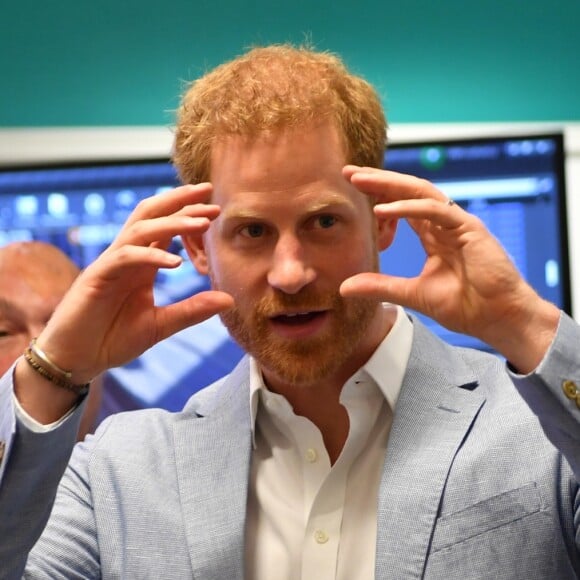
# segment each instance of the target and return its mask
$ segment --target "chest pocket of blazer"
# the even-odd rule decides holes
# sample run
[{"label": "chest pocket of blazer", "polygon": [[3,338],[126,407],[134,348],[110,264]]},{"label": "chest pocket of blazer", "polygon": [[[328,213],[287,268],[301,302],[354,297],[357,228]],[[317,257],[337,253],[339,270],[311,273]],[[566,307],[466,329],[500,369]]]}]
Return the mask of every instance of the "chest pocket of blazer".
[{"label": "chest pocket of blazer", "polygon": [[496,530],[536,513],[541,510],[541,502],[540,495],[535,482],[526,485],[489,498],[462,510],[441,516],[437,522],[434,534],[431,553],[439,551],[458,543],[463,542],[492,530]]}]

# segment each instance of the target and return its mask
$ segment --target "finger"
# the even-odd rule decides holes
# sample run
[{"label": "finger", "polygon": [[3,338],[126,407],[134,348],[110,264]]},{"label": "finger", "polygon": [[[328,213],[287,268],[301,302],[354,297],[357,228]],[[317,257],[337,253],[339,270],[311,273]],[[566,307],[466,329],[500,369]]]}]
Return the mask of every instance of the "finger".
[{"label": "finger", "polygon": [[137,221],[145,219],[149,219],[157,217],[171,215],[179,211],[186,206],[209,201],[212,191],[212,185],[209,183],[201,183],[194,185],[189,184],[181,186],[147,198],[140,201],[127,220],[125,224],[131,224]]},{"label": "finger", "polygon": [[123,228],[113,243],[110,248],[115,249],[127,244],[136,245],[147,246],[152,244],[161,247],[169,240],[178,235],[188,235],[204,233],[209,227],[210,223],[210,219],[206,216],[194,217],[179,215],[166,216],[153,219],[138,221]]},{"label": "finger", "polygon": [[354,173],[358,172],[371,173],[381,171],[380,169],[370,167],[362,166],[351,165],[347,165],[343,167],[343,173],[344,177],[349,181]]},{"label": "finger", "polygon": [[85,279],[89,276],[102,279],[105,283],[112,280],[117,279],[128,272],[133,272],[136,267],[151,267],[155,269],[166,268],[177,268],[183,261],[181,257],[158,247],[152,246],[145,247],[132,245],[124,245],[118,248],[110,250],[102,255],[86,268],[83,274],[79,279]]},{"label": "finger", "polygon": [[389,202],[401,199],[432,199],[447,202],[447,196],[427,180],[413,176],[391,171],[365,167],[361,168],[354,166],[346,166],[343,171],[353,185],[362,192],[375,196],[379,202]]},{"label": "finger", "polygon": [[374,212],[377,217],[384,219],[423,219],[428,220],[434,224],[447,229],[457,228],[465,224],[469,219],[469,215],[459,206],[450,200],[441,201],[433,199],[415,199],[411,200],[402,200],[374,205]]},{"label": "finger", "polygon": [[173,304],[168,305],[158,309],[160,318],[159,331],[160,335],[158,340],[162,340],[188,327],[199,323],[223,311],[233,307],[234,301],[230,294],[219,291],[213,291],[211,290],[198,293],[194,296]]},{"label": "finger", "polygon": [[343,281],[339,289],[340,294],[345,297],[352,297],[373,298],[389,302],[410,308],[420,310],[416,300],[419,278],[405,278],[376,273],[362,273],[351,277]]},{"label": "finger", "polygon": [[172,215],[180,215],[192,217],[198,217],[202,216],[212,220],[219,216],[221,209],[219,205],[206,203],[197,203],[195,204],[189,204],[182,207]]},{"label": "finger", "polygon": [[[184,206],[172,216],[196,217],[204,217],[211,221],[217,218],[221,210],[220,206],[213,204],[195,204]],[[171,242],[178,233],[171,231],[169,236],[162,238],[150,243],[152,245],[166,249],[170,246]],[[125,239],[119,235],[117,243],[123,243]],[[203,233],[205,230],[205,222],[199,222],[204,224],[204,228],[197,233]]]}]

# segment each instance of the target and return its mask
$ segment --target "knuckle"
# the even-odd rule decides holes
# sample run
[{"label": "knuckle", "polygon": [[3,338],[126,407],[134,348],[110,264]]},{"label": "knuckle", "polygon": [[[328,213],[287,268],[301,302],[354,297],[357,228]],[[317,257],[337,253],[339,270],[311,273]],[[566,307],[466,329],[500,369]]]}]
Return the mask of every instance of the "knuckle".
[{"label": "knuckle", "polygon": [[138,221],[131,224],[128,229],[128,235],[132,238],[140,239],[145,234],[146,230],[145,222],[141,221]]},{"label": "knuckle", "polygon": [[137,204],[133,213],[136,215],[147,217],[151,214],[151,208],[155,200],[151,197],[146,197],[148,198],[141,199]]},{"label": "knuckle", "polygon": [[114,258],[118,263],[122,263],[127,262],[131,254],[129,246],[123,245],[116,249]]}]

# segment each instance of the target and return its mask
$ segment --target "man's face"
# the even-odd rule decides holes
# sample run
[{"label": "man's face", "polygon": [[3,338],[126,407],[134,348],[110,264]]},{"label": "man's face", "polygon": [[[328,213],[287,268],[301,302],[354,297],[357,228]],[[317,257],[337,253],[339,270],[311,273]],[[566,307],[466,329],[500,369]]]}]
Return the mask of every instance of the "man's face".
[{"label": "man's face", "polygon": [[0,374],[4,373],[23,352],[32,338],[38,335],[50,317],[54,309],[74,279],[66,276],[52,276],[42,275],[43,269],[33,264],[27,256],[18,254],[4,254],[0,260]]},{"label": "man's face", "polygon": [[277,384],[312,384],[335,375],[353,372],[368,358],[383,336],[385,328],[377,323],[379,304],[376,300],[344,299],[337,293],[341,282],[355,273],[378,270],[377,239],[393,239],[388,227],[383,228],[387,235],[379,233],[367,198],[342,177],[345,156],[336,130],[327,124],[307,131],[285,132],[249,141],[237,136],[226,137],[214,145],[211,176],[214,189],[212,202],[221,205],[221,213],[204,237],[202,249],[193,260],[199,270],[209,273],[214,288],[232,294],[236,308],[221,315],[222,319],[232,335],[244,349],[256,357],[271,388]]}]

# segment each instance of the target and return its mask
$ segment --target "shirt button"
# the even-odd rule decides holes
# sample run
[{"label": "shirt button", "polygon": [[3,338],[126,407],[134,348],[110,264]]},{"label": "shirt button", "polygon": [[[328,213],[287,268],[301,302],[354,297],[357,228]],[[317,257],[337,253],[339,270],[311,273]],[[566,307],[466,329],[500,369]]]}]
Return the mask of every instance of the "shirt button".
[{"label": "shirt button", "polygon": [[315,541],[319,544],[323,544],[326,543],[329,539],[328,534],[323,530],[318,530],[314,532],[314,537]]},{"label": "shirt button", "polygon": [[308,448],[305,454],[306,459],[309,463],[313,463],[317,461],[318,457],[317,451],[313,448]]}]

